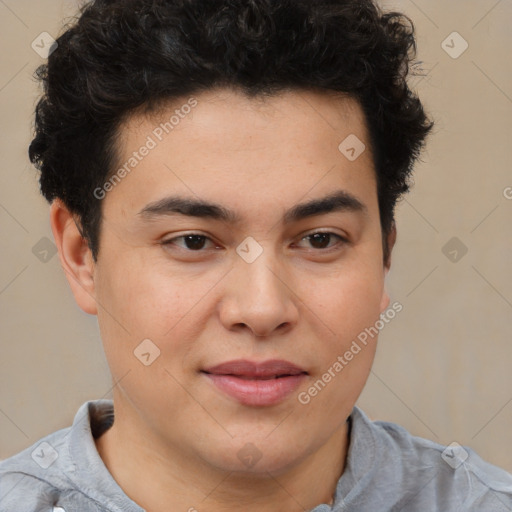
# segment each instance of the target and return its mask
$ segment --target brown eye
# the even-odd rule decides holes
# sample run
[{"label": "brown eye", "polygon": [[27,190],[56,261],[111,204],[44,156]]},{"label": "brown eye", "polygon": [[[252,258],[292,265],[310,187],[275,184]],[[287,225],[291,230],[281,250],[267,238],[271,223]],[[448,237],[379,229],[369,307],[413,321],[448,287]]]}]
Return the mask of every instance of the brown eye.
[{"label": "brown eye", "polygon": [[[205,248],[205,242],[210,239],[204,235],[198,234],[187,234],[167,240],[162,242],[163,245],[175,245],[180,248],[194,252],[198,252]],[[184,246],[175,242],[179,240],[183,240]]]},{"label": "brown eye", "polygon": [[302,240],[308,240],[311,247],[318,250],[322,250],[329,249],[336,246],[336,245],[340,245],[340,242],[330,244],[334,238],[340,240],[341,244],[347,242],[347,240],[339,235],[331,232],[316,232],[308,235],[302,238]]}]

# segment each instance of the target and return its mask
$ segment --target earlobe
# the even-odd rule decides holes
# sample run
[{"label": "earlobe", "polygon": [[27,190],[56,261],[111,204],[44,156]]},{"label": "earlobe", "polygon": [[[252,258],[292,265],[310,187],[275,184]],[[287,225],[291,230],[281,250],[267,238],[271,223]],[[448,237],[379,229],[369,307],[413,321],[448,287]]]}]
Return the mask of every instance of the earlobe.
[{"label": "earlobe", "polygon": [[88,314],[97,315],[94,281],[94,262],[87,242],[82,236],[78,228],[73,215],[60,199],[55,199],[50,208],[50,219],[51,227],[58,250],[61,264],[76,301],[80,308]]},{"label": "earlobe", "polygon": [[385,311],[389,306],[390,302],[390,297],[384,287],[381,299],[380,307],[380,311],[381,313]]}]

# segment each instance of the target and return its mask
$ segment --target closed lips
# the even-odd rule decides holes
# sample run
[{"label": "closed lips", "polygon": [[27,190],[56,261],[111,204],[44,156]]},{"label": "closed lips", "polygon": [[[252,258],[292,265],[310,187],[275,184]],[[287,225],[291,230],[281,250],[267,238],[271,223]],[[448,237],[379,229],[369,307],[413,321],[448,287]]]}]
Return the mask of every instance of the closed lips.
[{"label": "closed lips", "polygon": [[272,375],[266,376],[251,375],[229,374],[224,374],[205,372],[210,374],[230,376],[238,378],[245,380],[268,380],[297,375],[301,374],[306,372],[302,372],[291,374]]},{"label": "closed lips", "polygon": [[221,375],[237,377],[242,379],[263,380],[274,379],[282,377],[293,376],[304,374],[308,374],[305,370],[290,362],[282,360],[271,360],[259,363],[247,360],[237,360],[224,363],[202,370],[205,373],[216,375]]},{"label": "closed lips", "polygon": [[229,396],[243,406],[266,407],[276,405],[284,401],[297,388],[308,373],[302,368],[290,362],[283,360],[269,360],[262,362],[246,360],[235,360],[201,370],[222,393]]}]

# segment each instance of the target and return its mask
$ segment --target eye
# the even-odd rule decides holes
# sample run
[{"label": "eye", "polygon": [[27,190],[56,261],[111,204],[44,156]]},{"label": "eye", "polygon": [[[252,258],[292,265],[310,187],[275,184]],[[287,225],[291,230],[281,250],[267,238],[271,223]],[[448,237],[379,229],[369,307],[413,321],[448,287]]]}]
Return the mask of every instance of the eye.
[{"label": "eye", "polygon": [[[177,237],[167,240],[160,242],[166,246],[171,245],[175,245],[183,249],[194,252],[198,252],[205,248],[205,241],[209,241],[212,242],[210,238],[205,235],[200,234],[196,233],[191,233]],[[175,243],[180,240],[183,240],[185,247],[177,243]]]},{"label": "eye", "polygon": [[[347,239],[337,234],[330,232],[319,231],[307,235],[300,240],[308,240],[314,249],[323,250],[327,250],[342,244],[348,243]],[[333,244],[329,246],[329,244],[332,240],[333,237],[337,238],[340,242]]]},{"label": "eye", "polygon": [[[191,252],[200,252],[209,248],[204,246],[210,241],[211,246],[216,247],[211,238],[199,233],[190,233],[162,241],[161,244],[165,246],[176,246],[181,249]],[[328,232],[318,231],[307,235],[302,238],[301,241],[308,240],[312,247],[317,250],[323,251],[328,250],[343,244],[348,243],[347,239],[333,232]],[[333,238],[338,239],[337,243],[331,244]],[[180,241],[184,244],[177,243],[177,241]]]}]

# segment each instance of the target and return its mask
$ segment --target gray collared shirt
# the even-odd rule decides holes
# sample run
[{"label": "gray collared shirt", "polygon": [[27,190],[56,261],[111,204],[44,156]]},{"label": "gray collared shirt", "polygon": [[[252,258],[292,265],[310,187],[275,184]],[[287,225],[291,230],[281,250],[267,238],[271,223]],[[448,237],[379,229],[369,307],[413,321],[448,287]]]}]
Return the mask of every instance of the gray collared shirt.
[{"label": "gray collared shirt", "polygon": [[[483,461],[471,448],[455,445],[447,447],[412,435],[402,427],[393,423],[370,420],[361,409],[355,406],[350,417],[350,440],[346,468],[338,482],[333,505],[319,504],[310,512],[461,512],[512,512],[512,475]],[[127,496],[112,477],[98,454],[94,440],[114,423],[113,401],[102,399],[86,402],[80,407],[71,426],[52,433],[21,452],[0,462],[0,512],[145,512]],[[207,507],[191,502],[189,510],[207,511]]]}]

